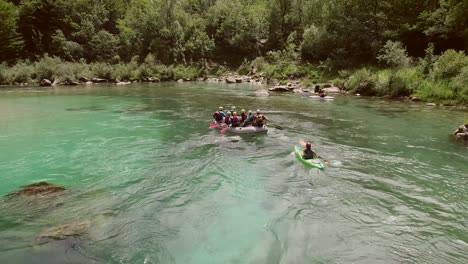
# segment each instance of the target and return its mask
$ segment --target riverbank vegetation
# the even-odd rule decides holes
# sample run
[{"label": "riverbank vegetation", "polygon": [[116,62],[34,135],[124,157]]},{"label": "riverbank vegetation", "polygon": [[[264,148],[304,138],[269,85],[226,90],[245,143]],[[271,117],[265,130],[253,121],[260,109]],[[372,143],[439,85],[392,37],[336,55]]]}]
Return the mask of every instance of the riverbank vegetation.
[{"label": "riverbank vegetation", "polygon": [[267,78],[279,80],[302,77],[305,86],[317,82],[332,81],[350,92],[364,95],[397,97],[410,96],[429,101],[468,105],[468,60],[465,54],[468,50],[468,0],[369,1],[365,0],[115,0],[94,1],[90,0],[0,0],[0,68],[0,83],[7,84],[22,83],[47,79],[68,83],[95,78],[127,80],[144,80],[150,78],[165,80],[192,79],[199,77],[218,76],[230,71],[247,74],[253,66]]}]

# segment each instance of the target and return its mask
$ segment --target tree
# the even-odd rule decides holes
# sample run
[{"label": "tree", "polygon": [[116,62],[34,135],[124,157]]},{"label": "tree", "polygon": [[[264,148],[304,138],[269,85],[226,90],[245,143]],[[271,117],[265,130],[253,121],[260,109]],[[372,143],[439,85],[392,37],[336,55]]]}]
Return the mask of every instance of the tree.
[{"label": "tree", "polygon": [[103,61],[108,62],[117,54],[118,46],[118,39],[110,33],[104,30],[100,30],[91,40],[90,45],[92,52],[91,58],[98,61]]},{"label": "tree", "polygon": [[18,57],[20,51],[23,45],[23,41],[17,32],[17,18],[16,7],[11,3],[5,2],[4,0],[0,0],[0,62],[6,61],[10,62],[14,60]]}]

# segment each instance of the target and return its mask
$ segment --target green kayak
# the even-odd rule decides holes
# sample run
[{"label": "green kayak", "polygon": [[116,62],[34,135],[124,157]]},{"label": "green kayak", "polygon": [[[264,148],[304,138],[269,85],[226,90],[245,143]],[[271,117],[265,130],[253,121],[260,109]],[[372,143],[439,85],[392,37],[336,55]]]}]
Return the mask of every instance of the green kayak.
[{"label": "green kayak", "polygon": [[300,146],[295,146],[295,154],[298,160],[300,161],[307,166],[310,167],[321,169],[323,170],[324,168],[324,164],[323,160],[318,158],[314,159],[311,159],[307,160],[302,157],[303,148]]}]

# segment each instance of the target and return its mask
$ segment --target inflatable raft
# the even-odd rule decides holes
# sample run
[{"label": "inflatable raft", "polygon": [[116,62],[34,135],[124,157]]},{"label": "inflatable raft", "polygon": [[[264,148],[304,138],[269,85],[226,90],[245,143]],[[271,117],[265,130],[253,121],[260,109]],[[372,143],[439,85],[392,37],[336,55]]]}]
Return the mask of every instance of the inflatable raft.
[{"label": "inflatable raft", "polygon": [[317,159],[309,159],[307,160],[302,157],[303,148],[299,146],[296,146],[295,149],[295,154],[298,160],[302,162],[304,164],[309,167],[316,168],[323,170],[325,168],[323,160],[321,159],[315,158]]},{"label": "inflatable raft", "polygon": [[212,129],[223,129],[225,127],[225,123],[220,123],[216,121],[212,121],[212,123],[211,123],[209,128]]},{"label": "inflatable raft", "polygon": [[265,134],[269,131],[268,130],[267,126],[258,127],[252,126],[249,126],[245,127],[238,127],[234,128],[234,127],[227,128],[226,132],[228,132],[240,135]]}]

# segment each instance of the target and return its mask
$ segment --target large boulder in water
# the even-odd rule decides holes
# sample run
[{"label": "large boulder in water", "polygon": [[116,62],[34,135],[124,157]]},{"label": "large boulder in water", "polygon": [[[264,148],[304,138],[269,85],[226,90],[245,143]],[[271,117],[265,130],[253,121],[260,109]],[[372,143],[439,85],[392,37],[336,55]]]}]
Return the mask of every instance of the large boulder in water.
[{"label": "large boulder in water", "polygon": [[263,89],[256,91],[255,94],[257,97],[268,97],[269,95],[268,91],[264,89]]},{"label": "large boulder in water", "polygon": [[91,221],[87,220],[85,221],[60,225],[50,228],[44,230],[36,237],[35,242],[38,244],[43,244],[48,242],[52,240],[62,240],[73,237],[81,236],[87,233],[91,225]]},{"label": "large boulder in water", "polygon": [[23,185],[21,190],[8,194],[8,196],[18,196],[22,195],[31,196],[39,196],[52,194],[62,192],[66,189],[64,187],[58,186],[45,182],[40,182],[38,183],[33,184],[25,186],[24,187]]},{"label": "large boulder in water", "polygon": [[225,79],[226,83],[236,83],[236,79],[233,77],[229,77]]},{"label": "large boulder in water", "polygon": [[40,83],[40,86],[44,87],[48,86],[52,86],[52,82],[51,81],[47,79],[43,79]]},{"label": "large boulder in water", "polygon": [[323,88],[323,92],[328,93],[340,93],[340,89],[337,87],[330,87],[328,88]]},{"label": "large boulder in water", "polygon": [[269,87],[269,91],[280,92],[288,92],[293,90],[295,89],[291,87],[278,85],[279,86],[277,86],[270,88]]}]

